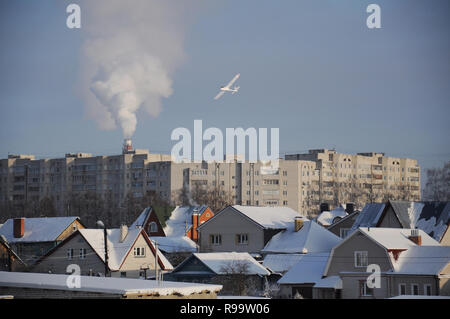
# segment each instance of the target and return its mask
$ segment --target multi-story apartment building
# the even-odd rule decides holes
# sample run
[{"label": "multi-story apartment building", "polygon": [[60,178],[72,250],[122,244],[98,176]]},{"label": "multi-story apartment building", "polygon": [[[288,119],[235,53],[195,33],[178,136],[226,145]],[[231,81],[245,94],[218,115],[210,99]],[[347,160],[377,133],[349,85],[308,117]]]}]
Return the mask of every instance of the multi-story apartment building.
[{"label": "multi-story apartment building", "polygon": [[420,200],[420,169],[416,160],[403,158],[388,157],[381,153],[340,154],[333,150],[312,150],[305,154],[286,155],[285,159],[279,159],[277,170],[260,163],[241,162],[237,159],[222,162],[178,163],[171,161],[171,155],[151,154],[146,150],[133,150],[124,147],[123,154],[110,156],[94,156],[85,153],[67,154],[64,158],[50,159],[36,159],[30,155],[10,156],[6,159],[0,160],[0,201],[12,201],[37,200],[47,197],[53,198],[57,209],[62,212],[70,195],[92,192],[120,203],[130,194],[134,197],[141,197],[148,191],[156,193],[160,198],[174,204],[180,204],[179,196],[183,188],[192,190],[198,187],[217,190],[217,195],[226,195],[232,204],[262,206],[286,206],[305,214],[317,209],[320,203],[325,202],[334,205],[351,201],[362,205],[368,201],[381,201],[389,194],[395,194],[394,199]]}]

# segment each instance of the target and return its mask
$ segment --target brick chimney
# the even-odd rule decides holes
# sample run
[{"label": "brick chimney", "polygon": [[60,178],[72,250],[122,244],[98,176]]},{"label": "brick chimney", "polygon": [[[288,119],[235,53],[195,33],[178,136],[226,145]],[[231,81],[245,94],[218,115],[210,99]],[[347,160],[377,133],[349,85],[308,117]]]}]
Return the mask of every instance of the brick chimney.
[{"label": "brick chimney", "polygon": [[20,238],[24,236],[25,228],[25,218],[15,218],[13,221],[13,233],[15,238]]},{"label": "brick chimney", "polygon": [[294,224],[294,228],[295,232],[298,232],[303,226],[303,219],[300,217],[295,217]]},{"label": "brick chimney", "polygon": [[420,235],[419,234],[419,230],[417,229],[413,229],[411,230],[411,234],[408,238],[416,244],[416,245],[421,246],[422,242],[422,239]]},{"label": "brick chimney", "polygon": [[128,229],[127,225],[122,224],[120,227],[120,240],[121,244],[126,238],[128,233]]}]

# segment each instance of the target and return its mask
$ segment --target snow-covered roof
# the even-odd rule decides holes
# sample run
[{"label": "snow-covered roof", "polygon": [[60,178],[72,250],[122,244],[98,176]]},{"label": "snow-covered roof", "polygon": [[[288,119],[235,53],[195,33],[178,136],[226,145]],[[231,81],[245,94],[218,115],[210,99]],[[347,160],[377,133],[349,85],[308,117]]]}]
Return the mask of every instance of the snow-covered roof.
[{"label": "snow-covered roof", "polygon": [[24,218],[24,236],[20,238],[14,238],[14,219],[8,219],[0,229],[0,235],[3,235],[9,243],[30,242],[49,242],[56,241],[63,231],[67,229],[79,217],[44,217],[40,218]]},{"label": "snow-covered roof", "polygon": [[326,266],[329,255],[329,253],[309,253],[302,256],[298,263],[293,266],[278,282],[280,284],[300,284],[305,283],[314,284],[321,280]]},{"label": "snow-covered roof", "polygon": [[328,276],[317,281],[315,285],[313,286],[316,288],[327,288],[342,289],[343,285],[342,284],[342,279],[338,276]]},{"label": "snow-covered roof", "polygon": [[149,294],[170,295],[176,293],[186,296],[195,293],[199,293],[206,290],[217,293],[223,287],[220,285],[185,283],[177,282],[148,280],[124,278],[84,276],[80,276],[80,288],[68,288],[67,283],[68,275],[33,273],[7,272],[0,272],[0,287],[15,287],[45,289],[93,292],[115,294],[132,294],[136,293],[145,294]]},{"label": "snow-covered roof", "polygon": [[317,222],[324,226],[328,226],[336,222],[336,219],[339,220],[343,218],[348,215],[344,208],[341,206],[329,211],[323,211],[317,218]]},{"label": "snow-covered roof", "polygon": [[265,256],[263,262],[263,266],[269,269],[273,272],[278,273],[285,273],[295,265],[301,258],[304,254],[269,254]]},{"label": "snow-covered roof", "polygon": [[[380,228],[376,227],[372,228],[365,228],[361,227],[359,229],[362,233],[371,238],[387,249],[407,249],[414,246],[417,246],[413,241],[408,238],[411,234],[412,229],[392,228]],[[437,246],[441,245],[422,230],[418,230],[420,237],[421,235],[422,245],[425,246]]]},{"label": "snow-covered roof", "polygon": [[166,225],[164,229],[166,236],[170,236],[177,237],[185,236],[187,231],[192,227],[192,215],[195,213],[201,214],[208,207],[204,205],[202,206],[177,206],[172,212],[170,218],[166,221]]},{"label": "snow-covered roof", "polygon": [[288,225],[294,223],[295,217],[300,217],[299,213],[291,208],[287,207],[273,206],[274,207],[268,206],[261,207],[259,206],[249,206],[233,205],[232,207],[251,219],[265,228],[276,229],[284,229],[288,227]]},{"label": "snow-covered roof", "polygon": [[395,273],[404,274],[418,274],[422,275],[426,274],[431,275],[439,275],[443,269],[450,261],[450,246],[415,246],[408,248],[408,251],[403,252],[399,255],[398,260],[393,262],[394,269]]},{"label": "snow-covered roof", "polygon": [[150,238],[158,243],[158,249],[165,252],[169,253],[180,252],[197,252],[197,244],[189,238],[185,236],[179,237],[165,237],[159,236],[157,237],[155,236]]},{"label": "snow-covered roof", "polygon": [[[120,242],[121,229],[107,229],[107,236],[108,258],[108,265],[111,270],[115,271],[119,270],[121,266],[135,242],[140,235],[144,236],[143,234],[143,230],[138,228],[128,229],[128,233],[123,242]],[[105,260],[105,255],[104,234],[103,229],[79,229],[80,233],[94,250],[104,263]],[[164,255],[158,249],[158,258],[164,266],[165,270],[173,269],[173,267]]]},{"label": "snow-covered roof", "polygon": [[134,224],[130,225],[130,229],[138,228],[140,227],[144,227],[147,219],[148,219],[152,210],[152,208],[150,207],[148,207],[143,210],[143,211],[133,223]]},{"label": "snow-covered roof", "polygon": [[367,203],[364,207],[361,212],[356,219],[351,229],[353,231],[361,227],[374,227],[377,225],[383,211],[386,205],[385,203]]},{"label": "snow-covered roof", "polygon": [[352,227],[352,231],[360,227],[376,227],[380,221],[382,213],[389,204],[403,228],[420,228],[436,240],[440,242],[450,223],[450,202],[421,202],[399,201],[389,201],[387,204],[383,203],[367,203],[359,215]]},{"label": "snow-covered roof", "polygon": [[287,229],[274,235],[261,252],[270,253],[296,253],[319,252],[330,252],[332,248],[338,244],[342,239],[318,224],[314,221],[304,220],[302,228],[296,232],[294,228],[294,222],[292,221],[287,225]]},{"label": "snow-covered roof", "polygon": [[268,275],[271,273],[259,263],[249,254],[245,252],[218,252],[216,253],[198,253],[192,254],[197,258],[206,265],[210,269],[217,274],[225,274],[224,268],[231,269],[238,269],[237,267],[245,263],[248,267],[246,274]]}]

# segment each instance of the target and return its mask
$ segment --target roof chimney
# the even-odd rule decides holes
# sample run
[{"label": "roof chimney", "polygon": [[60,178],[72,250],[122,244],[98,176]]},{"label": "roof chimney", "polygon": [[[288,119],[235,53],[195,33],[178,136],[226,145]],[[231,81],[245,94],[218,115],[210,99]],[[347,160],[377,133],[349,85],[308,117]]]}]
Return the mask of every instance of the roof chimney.
[{"label": "roof chimney", "polygon": [[295,232],[298,232],[303,226],[303,221],[302,217],[295,217],[294,224],[294,228]]},{"label": "roof chimney", "polygon": [[120,243],[124,242],[124,241],[126,238],[128,233],[128,229],[127,225],[123,224],[120,227]]},{"label": "roof chimney", "polygon": [[25,218],[15,218],[13,221],[13,233],[15,238],[21,238],[24,236],[25,228]]},{"label": "roof chimney", "polygon": [[418,229],[413,229],[411,230],[411,234],[408,238],[416,244],[416,245],[421,246],[422,242],[420,234]]}]

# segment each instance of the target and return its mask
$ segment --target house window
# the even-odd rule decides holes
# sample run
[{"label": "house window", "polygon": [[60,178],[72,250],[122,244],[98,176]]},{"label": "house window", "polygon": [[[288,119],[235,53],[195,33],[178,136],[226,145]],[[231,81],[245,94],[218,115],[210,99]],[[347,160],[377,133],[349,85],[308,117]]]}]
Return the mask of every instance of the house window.
[{"label": "house window", "polygon": [[341,228],[340,231],[340,237],[342,238],[346,238],[348,235],[350,231],[350,229],[348,228]]},{"label": "house window", "polygon": [[221,235],[219,234],[212,234],[214,235],[210,235],[210,243],[214,245],[221,245]]},{"label": "house window", "polygon": [[67,258],[68,260],[72,260],[74,256],[74,251],[71,247],[70,249],[67,249]]},{"label": "house window", "polygon": [[355,263],[355,267],[359,268],[363,267],[367,267],[368,263],[368,252],[366,251],[355,251],[354,255]]},{"label": "house window", "polygon": [[159,231],[158,230],[157,224],[155,222],[151,222],[149,226],[149,231],[150,233],[155,232]]},{"label": "house window", "polygon": [[367,285],[367,281],[365,279],[364,281],[360,281],[359,284],[360,292],[360,296],[373,296],[373,289],[368,287]]},{"label": "house window", "polygon": [[411,284],[411,289],[412,295],[419,295],[419,285],[417,284]]},{"label": "house window", "polygon": [[126,274],[126,272],[121,272],[120,275],[120,277],[124,278],[127,277]]},{"label": "house window", "polygon": [[406,284],[402,283],[400,284],[399,285],[399,295],[406,295]]},{"label": "house window", "polygon": [[81,248],[79,251],[79,258],[81,259],[85,259],[86,257],[86,248]]},{"label": "house window", "polygon": [[236,236],[236,240],[237,244],[244,245],[248,244],[248,234],[237,234]]},{"label": "house window", "polygon": [[432,289],[430,284],[425,284],[424,287],[424,291],[425,295],[431,296],[432,294]]},{"label": "house window", "polygon": [[134,250],[134,256],[137,257],[145,257],[145,247],[135,247]]}]

